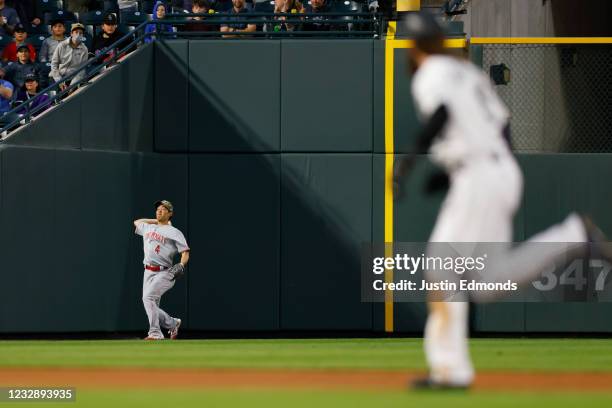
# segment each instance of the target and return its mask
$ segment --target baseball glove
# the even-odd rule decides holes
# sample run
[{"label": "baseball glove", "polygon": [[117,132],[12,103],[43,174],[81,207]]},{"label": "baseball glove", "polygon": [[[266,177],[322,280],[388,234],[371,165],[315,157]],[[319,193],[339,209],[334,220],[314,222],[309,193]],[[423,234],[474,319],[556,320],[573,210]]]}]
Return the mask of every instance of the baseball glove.
[{"label": "baseball glove", "polygon": [[172,276],[172,280],[176,280],[184,275],[184,267],[181,263],[177,263],[167,270]]}]

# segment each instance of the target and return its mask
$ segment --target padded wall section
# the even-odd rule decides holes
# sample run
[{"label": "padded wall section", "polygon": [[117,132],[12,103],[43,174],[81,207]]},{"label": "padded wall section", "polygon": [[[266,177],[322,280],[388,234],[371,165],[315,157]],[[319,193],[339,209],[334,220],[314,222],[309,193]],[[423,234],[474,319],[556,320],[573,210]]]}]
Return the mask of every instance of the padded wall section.
[{"label": "padded wall section", "polygon": [[153,55],[153,46],[145,46],[138,52],[131,54],[121,65],[111,69],[82,91],[81,102],[81,146],[85,149],[97,149],[131,151],[150,151],[153,128],[152,118],[153,112],[153,67],[151,63]]},{"label": "padded wall section", "polygon": [[[527,239],[561,221],[570,213],[574,211],[590,214],[606,233],[612,231],[612,222],[608,214],[607,204],[612,197],[612,189],[607,181],[612,173],[612,158],[606,154],[540,155],[520,155],[518,159],[524,174],[525,182],[523,204],[515,219],[515,240]],[[502,303],[494,305],[475,305],[473,328],[481,332],[612,332],[612,303],[578,303],[562,297],[559,303]],[[585,291],[585,297],[593,296],[592,288]]]},{"label": "padded wall section", "polygon": [[282,44],[281,97],[282,104],[281,123],[281,146],[283,151],[364,152],[372,150],[373,116],[373,61],[374,49],[372,40],[343,40],[340,47],[337,42],[321,40],[300,41],[296,40],[284,40]]},{"label": "padded wall section", "polygon": [[372,173],[372,158],[370,154],[283,154],[281,164],[282,172],[281,205],[281,272],[281,329],[294,330],[370,330],[372,326],[372,304],[360,303],[360,257],[359,252],[361,243],[371,241],[372,199],[371,181]]},{"label": "padded wall section", "polygon": [[[527,238],[556,223],[562,221],[570,212],[575,211],[588,214],[597,222],[608,236],[612,231],[612,219],[609,214],[609,203],[612,199],[612,187],[609,182],[612,172],[612,159],[610,155],[603,154],[534,155],[526,156],[521,160],[525,174],[525,228]],[[527,304],[525,329],[530,332],[591,331],[612,332],[612,303],[589,304],[583,303],[559,303],[557,304]]]},{"label": "padded wall section", "polygon": [[279,306],[280,206],[279,155],[209,154],[190,157],[190,175],[189,196],[191,244],[193,249],[189,270],[189,297],[190,323],[192,328],[204,330],[279,330]]},{"label": "padded wall section", "polygon": [[[132,222],[136,217],[153,217],[153,198],[166,197],[173,200],[177,206],[176,227],[186,231],[186,197],[176,194],[179,189],[186,194],[186,158],[161,158],[157,155],[96,151],[60,150],[5,146],[1,149],[0,196],[2,234],[0,244],[11,250],[0,253],[4,283],[0,288],[0,332],[65,332],[146,330],[147,322],[142,303],[142,239],[134,234]],[[186,316],[186,284],[180,281],[164,298],[162,305],[170,314]],[[24,302],[24,293],[29,301]]]},{"label": "padded wall section", "polygon": [[269,152],[278,151],[280,146],[280,90],[281,84],[280,41],[212,41],[191,41],[189,53],[190,85],[189,94],[189,144],[191,152],[247,152],[252,151]]},{"label": "padded wall section", "polygon": [[162,152],[187,152],[189,145],[189,93],[190,89],[189,80],[189,42],[185,40],[174,40],[172,41],[155,42],[154,62],[155,66],[155,83],[154,132],[155,150]]},{"label": "padded wall section", "polygon": [[385,72],[386,68],[385,51],[385,42],[381,41],[374,41],[373,56],[373,120],[373,151],[377,153],[385,153]]},{"label": "padded wall section", "polygon": [[[379,243],[385,241],[385,212],[384,208],[385,204],[385,154],[372,154],[372,173],[372,242]],[[384,303],[373,303],[373,330],[379,332],[385,331],[385,316]]]},{"label": "padded wall section", "polygon": [[[394,222],[393,229],[395,242],[427,242],[435,221],[441,202],[444,197],[444,192],[429,197],[423,193],[423,185],[427,179],[434,171],[434,167],[426,156],[418,156],[413,170],[403,186],[404,194],[402,199],[394,201]],[[425,303],[420,302],[406,302],[394,304],[394,327],[396,332],[420,332],[424,327],[427,312]],[[384,155],[375,155],[381,162],[375,163],[377,168],[382,167],[384,170]]]},{"label": "padded wall section", "polygon": [[[416,144],[416,140],[420,126],[416,113],[411,91],[411,78],[406,74],[409,70],[406,64],[406,49],[395,49],[393,70],[394,74],[393,80],[394,86],[394,103],[393,107],[394,121],[394,137],[395,151],[399,153],[414,153]],[[384,153],[384,143],[380,151]]]},{"label": "padded wall section", "polygon": [[[13,240],[16,244],[2,242],[3,247],[15,249],[3,255],[2,263],[6,271],[20,271],[4,275],[5,283],[2,287],[2,331],[35,332],[114,330],[120,315],[120,289],[127,263],[129,243],[129,207],[120,200],[102,200],[101,197],[125,197],[129,190],[128,181],[119,177],[127,172],[129,156],[121,154],[83,154],[79,152],[56,153],[52,150],[24,148],[7,148],[3,153],[3,215],[2,224],[5,231],[1,240]],[[87,163],[88,172],[83,172],[83,163]],[[24,293],[31,301],[24,303]],[[125,234],[117,233],[124,228]],[[27,267],[22,266],[27,258]],[[75,198],[74,191],[80,191]]]},{"label": "padded wall section", "polygon": [[[40,331],[53,330],[52,325],[60,321],[61,315],[49,314],[48,302],[55,299],[55,294],[48,290],[48,284],[57,277],[44,271],[53,271],[55,256],[54,251],[54,174],[48,170],[56,164],[54,150],[36,149],[5,148],[2,152],[2,192],[0,196],[2,201],[0,245],[5,249],[0,254],[3,273],[3,283],[0,287],[0,298],[4,307],[0,307],[0,327],[2,331],[21,331],[27,328],[38,327]],[[66,310],[61,305],[64,301],[59,300],[61,310]],[[28,263],[25,268],[22,264],[26,259]],[[24,294],[31,300],[26,302]],[[48,197],[45,201],[40,198]]]},{"label": "padded wall section", "polygon": [[[185,236],[189,245],[191,245],[189,228],[188,183],[188,159],[186,155],[176,154],[140,154],[133,157],[130,163],[131,168],[130,172],[132,189],[131,194],[131,219],[144,218],[154,218],[154,202],[160,199],[166,199],[172,202],[175,209],[172,222]],[[183,321],[184,328],[189,328],[189,320],[187,296],[191,268],[188,268],[184,279],[179,279],[173,288],[162,297],[161,307],[173,316],[180,317]],[[142,289],[142,274],[143,246],[142,237],[134,234],[133,229],[130,224],[131,240],[130,271],[139,278],[137,290],[130,293],[140,293]],[[146,324],[146,317],[140,301],[140,296],[136,296],[137,308],[130,307],[125,310],[135,311],[135,319],[140,322]],[[126,301],[133,301],[130,297]],[[178,262],[178,255],[175,261]]]},{"label": "padded wall section", "polygon": [[[404,194],[403,198],[394,202],[394,236],[396,242],[424,242],[428,241],[436,221],[437,216],[446,193],[445,190],[429,196],[424,193],[424,187],[429,177],[437,171],[427,156],[419,156],[412,172],[403,186]],[[518,303],[506,303],[489,305],[474,304],[471,313],[472,329],[477,332],[523,332],[525,323],[525,305]],[[426,316],[426,308],[424,304],[414,303],[396,303],[395,308],[395,329],[399,332],[420,332],[424,327]],[[523,240],[524,220],[524,209],[520,209],[515,218],[515,240]],[[375,168],[384,168],[384,155],[375,155],[380,163],[375,162]]]},{"label": "padded wall section", "polygon": [[[58,148],[71,148],[78,149],[81,145],[81,113],[82,105],[79,98],[71,98],[61,103],[61,107],[48,110],[42,114],[30,124],[19,129],[8,138],[6,142],[16,145]],[[72,120],[65,120],[68,116]]]}]

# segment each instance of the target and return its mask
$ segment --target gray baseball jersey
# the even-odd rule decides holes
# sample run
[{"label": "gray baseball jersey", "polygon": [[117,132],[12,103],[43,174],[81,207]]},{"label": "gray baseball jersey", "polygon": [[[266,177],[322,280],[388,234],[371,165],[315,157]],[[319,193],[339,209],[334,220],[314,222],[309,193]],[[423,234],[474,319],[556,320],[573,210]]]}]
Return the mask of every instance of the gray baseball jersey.
[{"label": "gray baseball jersey", "polygon": [[160,225],[141,222],[137,224],[135,232],[137,234],[143,236],[144,254],[144,264],[168,267],[172,266],[174,257],[177,253],[181,253],[190,249],[183,234],[175,227],[168,225]]}]

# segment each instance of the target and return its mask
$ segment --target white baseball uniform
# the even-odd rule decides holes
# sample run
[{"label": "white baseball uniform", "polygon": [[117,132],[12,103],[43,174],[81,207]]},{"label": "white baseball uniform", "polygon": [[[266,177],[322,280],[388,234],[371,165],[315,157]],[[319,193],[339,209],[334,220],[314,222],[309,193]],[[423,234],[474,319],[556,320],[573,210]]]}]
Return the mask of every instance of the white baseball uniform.
[{"label": "white baseball uniform", "polygon": [[[512,242],[512,220],[521,200],[523,184],[521,171],[501,133],[509,118],[509,112],[496,94],[488,77],[471,63],[449,56],[436,55],[428,57],[415,74],[412,83],[413,96],[420,116],[425,121],[443,104],[447,109],[448,117],[446,124],[430,148],[431,159],[449,174],[450,188],[437,219],[429,242]],[[425,328],[425,353],[430,367],[432,380],[459,385],[469,385],[473,380],[474,373],[468,350],[468,302],[445,302],[443,308],[431,309]],[[503,281],[510,278],[522,281],[529,280],[542,271],[539,266],[548,264],[561,254],[557,251],[535,251],[524,244],[515,250],[508,249],[505,254],[507,260],[488,276],[488,280]],[[584,243],[587,238],[582,222],[576,214],[572,214],[563,222],[533,237],[530,241],[541,242]]]},{"label": "white baseball uniform", "polygon": [[149,328],[148,337],[164,338],[160,326],[166,329],[174,329],[178,320],[170,316],[159,307],[161,296],[175,285],[172,274],[166,270],[173,265],[173,259],[177,254],[189,250],[185,237],[178,229],[170,225],[160,225],[141,222],[136,225],[135,234],[143,236],[144,254],[143,265],[159,266],[162,270],[156,272],[145,269],[143,280],[143,294],[142,298],[149,322]]}]

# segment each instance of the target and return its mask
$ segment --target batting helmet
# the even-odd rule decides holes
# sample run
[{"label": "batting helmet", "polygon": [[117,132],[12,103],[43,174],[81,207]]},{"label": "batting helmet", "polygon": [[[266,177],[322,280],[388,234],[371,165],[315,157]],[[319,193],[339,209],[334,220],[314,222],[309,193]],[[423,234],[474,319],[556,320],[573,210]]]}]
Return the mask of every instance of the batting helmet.
[{"label": "batting helmet", "polygon": [[409,38],[418,41],[422,41],[439,38],[445,36],[445,31],[440,23],[435,16],[427,12],[415,12],[411,13],[407,13],[403,18],[397,30],[396,38]]}]

